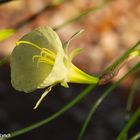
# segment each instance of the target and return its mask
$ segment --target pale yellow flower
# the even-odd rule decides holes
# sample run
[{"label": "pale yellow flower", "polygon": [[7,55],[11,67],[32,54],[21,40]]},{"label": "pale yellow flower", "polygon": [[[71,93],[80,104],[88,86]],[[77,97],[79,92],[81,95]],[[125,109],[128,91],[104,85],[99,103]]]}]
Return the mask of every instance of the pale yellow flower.
[{"label": "pale yellow flower", "polygon": [[67,53],[66,49],[69,44],[70,40],[76,35],[80,32],[78,32],[64,45],[63,46],[58,36],[55,31],[54,31],[49,27],[40,27],[24,36],[21,40],[16,43],[17,45],[13,51],[11,57],[11,75],[12,83],[13,87],[17,90],[26,92],[30,92],[37,89],[44,88],[48,87],[47,88],[37,103],[35,107],[36,108],[40,103],[42,99],[46,96],[53,86],[60,83],[62,86],[67,87],[69,82],[74,83],[97,84],[99,82],[98,78],[89,75],[82,71],[72,64],[72,60],[75,55],[79,52],[79,49],[76,49],[69,54]]}]

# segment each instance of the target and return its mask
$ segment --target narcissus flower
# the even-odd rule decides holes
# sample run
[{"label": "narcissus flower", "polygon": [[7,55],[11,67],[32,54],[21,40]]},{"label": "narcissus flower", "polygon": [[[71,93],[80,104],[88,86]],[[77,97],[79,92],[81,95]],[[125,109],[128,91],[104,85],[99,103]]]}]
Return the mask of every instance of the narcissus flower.
[{"label": "narcissus flower", "polygon": [[39,100],[34,108],[37,108],[43,98],[46,96],[53,86],[60,83],[63,87],[68,87],[68,82],[75,83],[96,84],[99,82],[98,78],[89,75],[79,69],[75,66],[71,62],[73,58],[79,51],[79,49],[77,49],[73,50],[69,55],[67,52],[67,47],[72,38],[78,34],[80,33],[78,32],[74,35],[73,35],[69,41],[63,45],[62,44],[58,36],[55,31],[54,31],[49,27],[40,27],[26,35],[17,42],[15,47],[11,55],[11,79],[12,85],[16,90],[23,91],[28,93],[33,91],[37,89],[46,88],[47,86],[47,88]]}]

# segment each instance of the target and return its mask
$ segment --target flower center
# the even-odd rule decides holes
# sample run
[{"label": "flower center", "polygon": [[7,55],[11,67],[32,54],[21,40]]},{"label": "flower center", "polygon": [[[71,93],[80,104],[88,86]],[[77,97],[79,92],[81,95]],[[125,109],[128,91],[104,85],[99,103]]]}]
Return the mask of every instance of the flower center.
[{"label": "flower center", "polygon": [[30,45],[35,48],[39,50],[40,50],[40,54],[38,55],[34,55],[32,58],[32,60],[34,63],[37,58],[37,66],[41,63],[45,63],[50,65],[54,65],[55,60],[56,56],[57,55],[48,49],[47,48],[43,48],[31,42],[27,41],[19,41],[15,43],[17,44],[16,45],[22,44],[26,44]]}]

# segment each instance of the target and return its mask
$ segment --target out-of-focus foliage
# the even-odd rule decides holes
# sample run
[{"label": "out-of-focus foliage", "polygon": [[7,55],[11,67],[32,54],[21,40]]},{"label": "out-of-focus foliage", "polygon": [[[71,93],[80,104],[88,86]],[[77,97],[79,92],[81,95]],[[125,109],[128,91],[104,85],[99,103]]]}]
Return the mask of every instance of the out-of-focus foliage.
[{"label": "out-of-focus foliage", "polygon": [[14,34],[15,30],[11,29],[1,29],[0,32],[0,41],[2,41],[6,39],[12,35]]},{"label": "out-of-focus foliage", "polygon": [[10,56],[5,56],[4,58],[0,60],[0,67],[8,61],[9,57]]},{"label": "out-of-focus foliage", "polygon": [[56,5],[60,4],[64,2],[64,0],[53,0],[52,4],[55,5]]},{"label": "out-of-focus foliage", "polygon": [[0,4],[12,1],[14,0],[0,0]]}]

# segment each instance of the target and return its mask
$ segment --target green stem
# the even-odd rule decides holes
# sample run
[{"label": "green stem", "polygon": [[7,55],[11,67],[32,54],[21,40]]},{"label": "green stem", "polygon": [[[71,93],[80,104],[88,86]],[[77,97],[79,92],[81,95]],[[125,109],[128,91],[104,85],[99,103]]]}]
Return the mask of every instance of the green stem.
[{"label": "green stem", "polygon": [[104,7],[102,6],[104,6],[109,2],[113,0],[105,0],[102,4],[96,7],[93,7],[88,9],[84,11],[80,14],[68,20],[60,25],[57,26],[52,29],[57,30],[63,27],[68,25],[69,24],[81,19],[82,18],[87,15],[91,13],[92,12],[94,12],[102,8]]},{"label": "green stem", "polygon": [[138,63],[130,70],[119,80],[106,90],[103,94],[96,102],[91,109],[91,110],[88,115],[81,129],[78,137],[77,140],[81,140],[86,130],[86,128],[87,128],[90,121],[93,115],[99,106],[106,97],[120,84],[127,76],[140,67],[140,63]]},{"label": "green stem", "polygon": [[65,112],[76,104],[88,94],[96,85],[90,85],[86,88],[85,89],[84,91],[83,91],[75,98],[73,100],[60,110],[49,117],[37,123],[24,128],[20,130],[18,130],[9,134],[12,135],[8,138],[3,139],[6,140],[20,135],[28,132],[32,130],[40,127],[44,125],[45,125],[53,120],[64,113]]},{"label": "green stem", "polygon": [[139,40],[137,43],[128,50],[120,57],[104,71],[102,73],[100,76],[100,80],[99,85],[102,85],[107,83],[118,74],[119,71],[124,65],[125,64],[129,61],[137,56],[139,56],[140,54],[140,50],[134,50],[139,46],[140,42]]},{"label": "green stem", "polygon": [[[126,108],[125,122],[126,124],[129,120],[131,116],[131,112],[133,100],[135,93],[137,85],[137,81],[138,80],[134,81],[130,92],[129,94],[127,103]],[[127,133],[126,136],[125,135],[124,139],[127,140]]]},{"label": "green stem", "polygon": [[125,60],[126,60],[127,57],[128,59],[129,54],[131,54],[140,44],[140,39],[138,42],[127,51],[118,59],[105,70],[104,73],[108,72],[106,71],[111,71],[119,65]]},{"label": "green stem", "polygon": [[129,140],[138,140],[140,137],[140,132],[139,132],[134,136]]},{"label": "green stem", "polygon": [[123,140],[124,136],[128,133],[129,130],[137,120],[140,116],[140,106],[135,112],[128,122],[124,127],[116,139],[117,140]]}]

